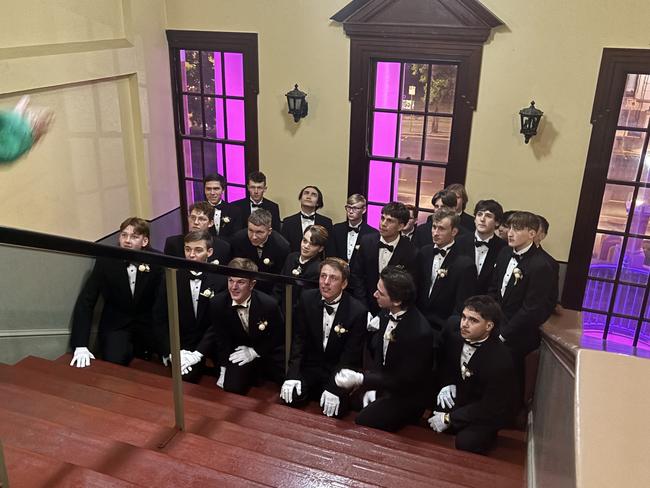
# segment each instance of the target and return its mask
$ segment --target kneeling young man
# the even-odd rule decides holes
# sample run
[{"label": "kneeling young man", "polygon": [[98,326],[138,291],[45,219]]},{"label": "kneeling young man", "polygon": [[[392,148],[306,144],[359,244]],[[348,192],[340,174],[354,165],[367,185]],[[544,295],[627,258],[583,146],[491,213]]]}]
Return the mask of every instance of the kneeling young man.
[{"label": "kneeling young man", "polygon": [[367,310],[360,302],[343,291],[348,285],[349,268],[346,262],[338,258],[327,258],[320,264],[319,289],[304,291],[296,313],[294,335],[292,343],[287,378],[282,386],[280,396],[283,401],[292,406],[301,406],[310,399],[319,399],[325,415],[343,417],[348,410],[348,392],[337,386],[334,381],[335,373],[343,368],[361,368],[366,326]]},{"label": "kneeling young man", "polygon": [[507,426],[513,415],[515,395],[517,387],[512,358],[508,349],[498,338],[497,329],[503,316],[500,307],[494,299],[484,294],[467,298],[461,317],[460,330],[446,330],[443,342],[441,368],[441,384],[445,385],[437,395],[437,409],[429,420],[430,427],[437,432],[449,431],[456,434],[456,448],[477,453],[485,453],[492,445],[499,429]]},{"label": "kneeling young man", "polygon": [[388,266],[381,273],[374,296],[382,311],[379,315],[379,329],[371,338],[369,346],[373,364],[371,370],[365,374],[348,369],[341,370],[335,377],[336,386],[350,390],[362,386],[366,391],[363,398],[364,407],[356,418],[356,423],[388,431],[394,431],[410,423],[415,423],[421,418],[432,392],[433,342],[433,331],[426,319],[414,306],[416,291],[413,279],[407,271],[398,267]]},{"label": "kneeling young man", "polygon": [[[181,370],[185,374],[205,356],[216,350],[221,371],[217,385],[227,391],[244,394],[262,377],[280,384],[284,378],[284,324],[280,310],[274,298],[254,289],[257,280],[230,276],[228,280],[228,290],[217,295],[211,300],[211,311],[212,323],[202,338],[195,351],[181,351]],[[258,268],[251,260],[244,258],[234,258],[227,266],[236,269],[257,272]]]}]

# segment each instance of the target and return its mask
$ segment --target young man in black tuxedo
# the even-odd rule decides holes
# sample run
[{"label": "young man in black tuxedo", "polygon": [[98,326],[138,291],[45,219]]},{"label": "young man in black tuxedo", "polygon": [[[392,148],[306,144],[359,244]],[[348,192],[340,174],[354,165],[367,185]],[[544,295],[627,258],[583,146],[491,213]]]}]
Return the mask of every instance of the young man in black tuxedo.
[{"label": "young man in black tuxedo", "polygon": [[242,224],[245,228],[249,217],[253,211],[261,209],[267,210],[272,215],[272,228],[279,232],[281,228],[280,212],[278,204],[264,197],[267,187],[267,180],[264,173],[258,171],[248,174],[247,184],[248,198],[243,199],[232,202],[232,206],[238,210],[242,219]]},{"label": "young man in black tuxedo", "polygon": [[[180,269],[177,273],[177,281],[180,335],[181,356],[195,350],[207,329],[213,321],[210,308],[211,299],[217,294],[226,290],[227,282],[226,278],[222,275]],[[192,231],[184,237],[184,250],[185,258],[192,261],[208,263],[212,253],[212,236],[206,231]],[[201,357],[201,361],[183,375],[183,379],[188,382],[197,383],[204,371],[204,361]]]},{"label": "young man in black tuxedo", "polygon": [[523,360],[528,353],[538,348],[540,341],[539,327],[545,322],[550,314],[548,300],[553,288],[553,271],[547,259],[534,243],[539,223],[537,216],[529,212],[514,212],[508,220],[508,248],[504,248],[498,256],[489,294],[495,298],[502,308],[505,318],[500,327],[500,338],[512,352],[515,360],[515,368],[519,369],[523,379]]},{"label": "young man in black tuxedo", "polygon": [[474,217],[466,213],[465,211],[468,201],[468,195],[465,188],[462,184],[456,183],[448,186],[446,190],[454,192],[457,197],[457,204],[455,209],[460,218],[459,234],[473,233],[475,229]]},{"label": "young man in black tuxedo", "polygon": [[484,294],[468,298],[463,310],[459,329],[446,330],[443,339],[440,379],[441,388],[436,399],[436,407],[428,421],[431,428],[437,432],[447,431],[456,434],[455,443],[457,449],[483,454],[493,445],[499,429],[508,426],[513,417],[515,404],[516,378],[511,355],[508,349],[498,338],[498,327],[503,314],[494,299]]},{"label": "young man in black tuxedo", "polygon": [[[211,301],[211,315],[214,319],[194,351],[181,351],[181,371],[185,374],[191,372],[194,365],[200,362],[202,358],[216,351],[221,371],[217,385],[227,391],[244,395],[260,378],[269,379],[279,384],[284,380],[284,322],[278,304],[272,297],[254,289],[257,282],[253,279],[232,277],[228,278],[228,290],[217,295]],[[258,267],[251,260],[243,258],[235,258],[227,265],[232,268],[256,272]]]},{"label": "young man in black tuxedo", "polygon": [[336,386],[349,390],[360,387],[366,390],[363,399],[363,408],[356,419],[355,423],[388,431],[395,431],[409,423],[417,422],[421,417],[432,395],[433,341],[433,332],[427,321],[414,305],[416,292],[414,282],[410,274],[401,268],[389,266],[381,272],[375,296],[377,302],[382,311],[379,315],[379,329],[371,337],[369,346],[372,364],[370,372],[362,373],[349,369],[342,369],[335,377]]},{"label": "young man in black tuxedo", "polygon": [[412,242],[415,236],[416,231],[418,226],[417,221],[418,215],[419,213],[417,207],[411,204],[407,204],[406,206],[409,211],[409,220],[404,228],[401,232],[402,237],[407,239]]},{"label": "young man in black tuxedo", "polygon": [[[214,209],[212,205],[204,201],[192,203],[189,209],[188,222],[189,231],[207,231],[214,235],[213,241],[213,252],[211,256],[211,262],[215,264],[224,264],[230,261],[231,255],[231,247],[229,243],[215,235],[212,230],[214,223]],[[164,253],[171,256],[181,257],[185,257],[184,248],[184,234],[167,237],[164,248]]]},{"label": "young man in black tuxedo", "polygon": [[327,255],[345,260],[351,265],[353,259],[357,253],[357,242],[364,236],[370,234],[377,234],[377,230],[367,224],[363,219],[367,209],[367,202],[365,196],[358,194],[354,194],[348,197],[345,207],[346,213],[346,221],[335,224],[333,227],[326,251]]},{"label": "young man in black tuxedo", "polygon": [[[261,272],[280,274],[289,252],[289,244],[279,232],[273,231],[272,226],[272,216],[268,211],[261,209],[252,213],[248,218],[247,229],[242,229],[233,235],[231,241],[233,256],[245,258],[252,260]],[[257,284],[257,289],[269,294],[273,293],[274,283],[264,281]]]},{"label": "young man in black tuxedo", "polygon": [[[146,264],[110,259],[98,258],[90,275],[81,291],[74,308],[70,344],[73,349],[74,355],[70,365],[80,367],[89,366],[94,356],[88,349],[94,308],[100,295],[105,300],[99,324],[98,339],[100,353],[103,360],[128,366],[134,356],[147,358],[150,352],[163,353],[164,339],[163,334],[167,334],[165,282],[163,270],[159,267]],[[133,217],[127,219],[120,225],[119,244],[120,248],[140,251],[149,244],[149,224],[143,219]]]},{"label": "young man in black tuxedo", "polygon": [[539,228],[534,240],[535,244],[546,258],[553,271],[553,286],[549,298],[549,309],[552,314],[559,300],[559,263],[542,247],[541,242],[547,237],[549,229],[549,223],[547,219],[541,215],[537,215],[540,222]]},{"label": "young man in black tuxedo", "polygon": [[[426,245],[432,245],[432,215],[429,215],[425,223],[419,226],[418,227],[412,240],[413,243],[419,250]],[[457,198],[454,192],[446,190],[442,190],[434,194],[431,201],[434,211],[444,207],[455,209],[457,202]]]},{"label": "young man in black tuxedo", "polygon": [[206,199],[214,209],[214,213],[213,224],[210,228],[214,235],[226,240],[228,240],[233,233],[241,229],[243,226],[241,215],[237,208],[223,200],[223,194],[226,187],[226,180],[222,175],[215,173],[206,175],[204,179],[204,191]]},{"label": "young man in black tuxedo", "polygon": [[335,374],[343,368],[360,369],[362,364],[363,347],[366,333],[367,310],[361,303],[343,291],[348,283],[349,267],[346,262],[338,258],[329,257],[320,264],[319,290],[304,290],[295,316],[294,331],[287,378],[282,386],[280,396],[285,403],[292,406],[302,406],[310,399],[319,400],[324,414],[331,417],[342,417],[347,413],[349,406],[349,397],[347,391],[337,386],[334,380]]},{"label": "young man in black tuxedo", "polygon": [[461,253],[470,257],[474,260],[478,276],[475,294],[486,294],[490,285],[498,254],[508,244],[495,234],[503,218],[503,210],[501,205],[494,200],[481,200],[476,205],[474,210],[476,231],[472,234],[466,233],[456,239],[456,245]]},{"label": "young man in black tuxedo", "polygon": [[451,315],[460,315],[465,299],[474,294],[476,283],[476,271],[473,259],[461,253],[455,243],[455,238],[458,234],[459,216],[452,209],[444,207],[434,213],[432,219],[432,239],[434,244],[423,247],[420,251],[418,262],[418,268],[420,272],[420,278],[418,293],[418,306],[420,310],[435,330],[441,332]]},{"label": "young man in black tuxedo", "polygon": [[351,293],[367,307],[372,315],[376,315],[379,311],[379,307],[373,297],[379,277],[379,273],[387,266],[401,266],[413,276],[417,276],[417,248],[407,239],[401,238],[401,232],[409,219],[409,211],[403,203],[397,202],[392,202],[385,205],[382,209],[379,234],[372,234],[364,236],[358,241],[358,254],[352,263],[350,284]]},{"label": "young man in black tuxedo", "polygon": [[318,187],[311,185],[303,188],[300,192],[298,196],[300,203],[300,212],[287,217],[283,220],[282,227],[282,234],[289,243],[291,252],[299,251],[302,237],[306,228],[311,225],[319,225],[323,227],[330,233],[332,230],[332,220],[328,217],[319,214],[316,212],[324,206],[324,202],[322,193]]}]

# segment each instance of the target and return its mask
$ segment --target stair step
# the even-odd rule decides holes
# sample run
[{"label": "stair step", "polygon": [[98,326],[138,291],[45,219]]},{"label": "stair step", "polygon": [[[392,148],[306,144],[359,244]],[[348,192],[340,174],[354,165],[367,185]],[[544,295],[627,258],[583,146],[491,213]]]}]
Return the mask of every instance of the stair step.
[{"label": "stair step", "polygon": [[4,454],[11,487],[37,487],[60,488],[74,487],[93,488],[131,488],[144,485],[137,485],[88,469],[68,463],[56,460],[46,456],[10,445],[4,444]]}]

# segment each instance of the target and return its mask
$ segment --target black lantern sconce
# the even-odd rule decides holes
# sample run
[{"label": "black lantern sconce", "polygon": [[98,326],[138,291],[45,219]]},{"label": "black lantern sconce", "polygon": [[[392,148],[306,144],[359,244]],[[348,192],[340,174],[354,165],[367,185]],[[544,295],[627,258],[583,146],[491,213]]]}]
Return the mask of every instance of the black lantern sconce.
[{"label": "black lantern sconce", "polygon": [[293,90],[287,93],[286,94],[288,105],[288,113],[292,114],[295,122],[297,122],[302,118],[306,117],[308,113],[308,104],[306,100],[307,94],[299,90],[298,89],[298,85],[296,84]]},{"label": "black lantern sconce", "polygon": [[530,106],[519,111],[521,122],[521,126],[520,133],[524,135],[526,144],[528,144],[531,137],[537,134],[537,129],[543,113],[544,112],[535,108],[535,102],[533,100]]}]

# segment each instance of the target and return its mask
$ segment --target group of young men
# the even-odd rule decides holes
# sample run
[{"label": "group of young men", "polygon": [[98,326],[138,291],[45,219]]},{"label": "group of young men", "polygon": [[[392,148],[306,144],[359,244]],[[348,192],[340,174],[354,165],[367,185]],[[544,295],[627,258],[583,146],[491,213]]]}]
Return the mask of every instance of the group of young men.
[{"label": "group of young men", "polygon": [[[540,345],[540,328],[557,304],[558,264],[540,246],[549,228],[546,220],[527,211],[506,212],[494,199],[477,202],[473,217],[464,212],[468,197],[462,185],[452,185],[432,197],[433,213],[419,226],[417,208],[394,201],[383,206],[378,230],[365,223],[366,199],[358,193],[347,198],[345,222],[336,223],[318,212],[325,204],[317,186],[307,186],[298,193],[300,211],[280,221],[279,205],[265,198],[266,177],[257,171],[247,178],[248,198],[229,204],[222,199],[226,182],[220,174],[206,176],[204,183],[206,201],[195,202],[189,209],[188,234],[168,237],[164,253],[195,261],[318,281],[318,288],[294,287],[293,331],[288,366],[285,372],[285,325],[280,306],[285,289],[271,281],[180,270],[177,277],[181,346],[181,370],[186,381],[199,381],[210,361],[218,368],[217,385],[227,391],[243,394],[262,377],[280,384],[281,402],[296,407],[317,399],[326,416],[342,417],[351,409],[360,409],[355,422],[391,432],[421,419],[425,411],[432,410],[428,423],[434,431],[455,433],[457,448],[478,452],[488,451],[500,429],[508,425],[523,401],[524,357]],[[105,300],[97,340],[102,359],[127,365],[133,358],[158,354],[166,364],[169,359],[164,275],[159,267],[98,259],[75,307],[71,340],[74,355],[71,365],[86,367],[94,357],[88,348],[94,305],[101,294]],[[120,226],[119,245],[128,249],[148,249],[149,233],[147,221],[130,217]]]}]

